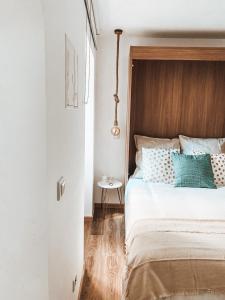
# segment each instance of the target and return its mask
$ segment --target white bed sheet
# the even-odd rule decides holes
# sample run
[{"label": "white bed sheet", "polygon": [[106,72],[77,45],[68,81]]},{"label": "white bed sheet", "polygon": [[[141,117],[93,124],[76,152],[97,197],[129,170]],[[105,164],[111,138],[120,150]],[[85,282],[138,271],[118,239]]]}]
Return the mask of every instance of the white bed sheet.
[{"label": "white bed sheet", "polygon": [[125,204],[126,235],[128,234],[132,226],[136,221],[147,218],[183,219],[198,220],[225,220],[225,187],[219,187],[216,189],[190,188],[176,188],[169,184],[157,183],[147,183],[140,179],[136,179],[130,178],[126,187]]},{"label": "white bed sheet", "polygon": [[[125,200],[125,224],[126,236],[127,236],[135,223],[140,220],[149,218],[158,219],[156,218],[177,219],[204,220],[225,220],[225,187],[220,187],[216,189],[176,188],[171,185],[159,183],[147,183],[140,179],[130,178],[126,187]],[[203,294],[202,295],[190,296],[177,296],[169,298],[172,300],[224,300],[225,298],[223,295]]]}]

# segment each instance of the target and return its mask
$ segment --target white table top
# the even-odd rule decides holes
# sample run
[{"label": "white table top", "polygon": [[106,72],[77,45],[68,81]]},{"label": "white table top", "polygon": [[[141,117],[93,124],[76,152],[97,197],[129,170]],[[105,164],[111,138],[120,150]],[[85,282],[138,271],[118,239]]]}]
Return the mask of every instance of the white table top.
[{"label": "white table top", "polygon": [[123,183],[118,180],[114,179],[110,181],[100,181],[97,183],[98,187],[105,189],[116,189],[122,187]]}]

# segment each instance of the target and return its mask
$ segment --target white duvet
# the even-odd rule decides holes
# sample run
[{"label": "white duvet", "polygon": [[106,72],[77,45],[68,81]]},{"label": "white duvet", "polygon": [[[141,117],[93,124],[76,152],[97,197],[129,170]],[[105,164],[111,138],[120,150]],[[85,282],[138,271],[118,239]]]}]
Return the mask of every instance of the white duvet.
[{"label": "white duvet", "polygon": [[[146,183],[139,179],[134,179],[130,178],[126,188],[125,203],[125,221],[126,237],[128,237],[133,225],[138,221],[151,218],[154,219],[168,219],[185,220],[183,219],[192,220],[225,220],[225,187],[218,187],[218,189],[183,188],[176,188],[171,185],[158,183]],[[215,295],[206,293],[206,294],[191,296],[176,296],[169,298],[172,300],[220,300],[224,299],[224,295]]]},{"label": "white duvet", "polygon": [[219,187],[216,189],[190,188],[176,188],[169,184],[157,183],[147,183],[140,179],[134,179],[130,178],[126,188],[125,214],[126,222],[126,234],[128,234],[132,226],[136,221],[147,218],[185,219],[200,220],[225,220],[225,187]]}]

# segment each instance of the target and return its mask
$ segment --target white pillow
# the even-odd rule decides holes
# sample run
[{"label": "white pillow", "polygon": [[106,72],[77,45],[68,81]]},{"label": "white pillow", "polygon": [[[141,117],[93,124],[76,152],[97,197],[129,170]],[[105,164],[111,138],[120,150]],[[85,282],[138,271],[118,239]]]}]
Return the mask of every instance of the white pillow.
[{"label": "white pillow", "polygon": [[143,181],[159,182],[171,184],[174,182],[175,176],[171,156],[171,152],[179,152],[178,150],[164,149],[160,149],[142,148],[142,153],[143,161],[142,159],[143,177]]},{"label": "white pillow", "polygon": [[211,155],[211,159],[212,167],[214,175],[214,181],[216,185],[221,186],[225,186],[225,154],[223,153],[219,154],[215,154]]},{"label": "white pillow", "polygon": [[219,143],[221,148],[221,152],[224,153],[225,153],[225,138],[219,138]]},{"label": "white pillow", "polygon": [[201,152],[209,154],[217,154],[221,153],[221,147],[218,139],[214,138],[204,139],[206,138],[193,138],[181,135],[179,135],[179,138],[182,152],[185,154],[191,155],[195,153],[196,152]]},{"label": "white pillow", "polygon": [[167,149],[180,149],[179,139],[177,138],[171,139],[157,138],[149,137],[138,135],[134,135],[135,142],[136,148],[137,149],[135,161],[136,161],[136,169],[132,177],[135,178],[143,178],[142,167],[142,148],[148,148]]}]

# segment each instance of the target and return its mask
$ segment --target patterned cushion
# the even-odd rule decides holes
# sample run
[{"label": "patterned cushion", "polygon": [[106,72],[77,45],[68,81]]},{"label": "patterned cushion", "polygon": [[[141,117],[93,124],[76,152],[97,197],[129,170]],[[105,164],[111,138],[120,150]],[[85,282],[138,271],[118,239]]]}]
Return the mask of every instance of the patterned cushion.
[{"label": "patterned cushion", "polygon": [[143,178],[142,165],[142,148],[146,148],[163,149],[180,149],[179,139],[177,138],[171,139],[161,138],[157,138],[149,137],[138,135],[134,135],[135,144],[137,149],[135,161],[136,161],[136,169],[132,177],[137,178]]},{"label": "patterned cushion", "polygon": [[211,159],[210,154],[196,155],[189,155],[173,153],[172,155],[172,159],[174,167],[175,175],[175,187],[182,187],[205,188],[209,188],[214,189],[217,187],[214,183],[214,177],[211,163]]},{"label": "patterned cushion", "polygon": [[211,159],[212,167],[214,175],[214,181],[216,185],[221,186],[225,186],[225,154],[223,153],[219,154],[215,154],[211,155]]},{"label": "patterned cushion", "polygon": [[174,152],[179,153],[178,150],[166,149],[160,149],[142,148],[142,160],[143,180],[146,181],[156,182],[169,183],[173,183],[175,175],[173,170],[171,156],[171,152]]}]

